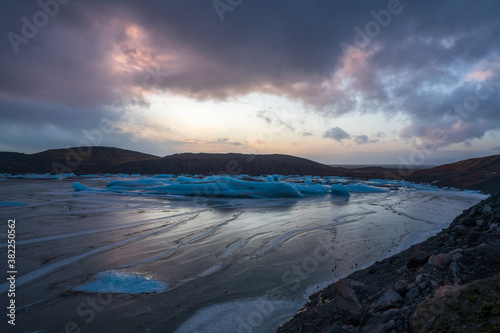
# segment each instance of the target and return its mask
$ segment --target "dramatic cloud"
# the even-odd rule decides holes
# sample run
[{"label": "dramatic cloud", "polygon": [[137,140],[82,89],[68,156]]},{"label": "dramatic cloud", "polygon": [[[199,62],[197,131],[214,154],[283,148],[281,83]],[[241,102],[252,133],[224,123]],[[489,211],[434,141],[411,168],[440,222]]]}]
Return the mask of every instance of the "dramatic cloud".
[{"label": "dramatic cloud", "polygon": [[350,139],[351,137],[349,134],[342,129],[338,127],[335,127],[330,129],[324,133],[324,138],[328,138],[341,142],[346,139]]},{"label": "dramatic cloud", "polygon": [[[438,147],[480,139],[488,132],[500,129],[500,38],[499,1],[405,1],[387,0],[365,1],[245,1],[227,11],[216,10],[212,1],[95,1],[71,1],[64,5],[54,0],[34,2],[7,1],[0,5],[0,112],[2,123],[24,130],[33,139],[43,134],[27,130],[37,122],[66,133],[78,133],[97,124],[105,117],[118,122],[127,122],[130,107],[147,109],[152,96],[164,94],[180,95],[201,101],[222,101],[252,93],[263,93],[287,98],[326,118],[373,113],[404,116],[408,124],[401,132],[402,139],[432,141]],[[256,116],[271,124],[278,125],[291,132],[297,131],[294,124],[268,111],[262,111]],[[346,138],[331,129],[327,137],[340,141]],[[354,139],[359,144],[367,143],[362,135]],[[6,134],[0,134],[0,141],[7,140]]]}]

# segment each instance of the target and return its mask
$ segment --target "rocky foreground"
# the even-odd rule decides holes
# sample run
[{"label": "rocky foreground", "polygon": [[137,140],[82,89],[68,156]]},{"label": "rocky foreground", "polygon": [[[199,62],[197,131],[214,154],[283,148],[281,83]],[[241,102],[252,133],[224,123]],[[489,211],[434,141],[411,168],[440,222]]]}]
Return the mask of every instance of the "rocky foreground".
[{"label": "rocky foreground", "polygon": [[452,222],[450,226],[437,235],[394,256],[376,263],[369,268],[356,272],[345,278],[310,296],[309,301],[287,322],[277,332],[326,332],[330,333],[357,332],[500,332],[500,194],[496,194],[465,211]]}]

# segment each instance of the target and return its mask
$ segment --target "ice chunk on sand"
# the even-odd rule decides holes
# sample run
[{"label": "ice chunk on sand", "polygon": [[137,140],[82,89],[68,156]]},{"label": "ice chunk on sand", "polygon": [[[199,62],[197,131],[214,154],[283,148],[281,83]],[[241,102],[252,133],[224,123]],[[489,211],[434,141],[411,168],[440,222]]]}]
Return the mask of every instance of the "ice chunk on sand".
[{"label": "ice chunk on sand", "polygon": [[163,185],[172,183],[173,182],[168,180],[162,179],[144,178],[140,178],[142,179],[123,181],[117,181],[119,180],[109,182],[106,186],[107,187],[120,187],[129,188],[127,187],[134,188],[146,188],[152,186]]},{"label": "ice chunk on sand", "polygon": [[29,205],[25,203],[13,202],[0,202],[0,207],[15,206],[27,206]]},{"label": "ice chunk on sand", "polygon": [[78,182],[74,182],[73,185],[73,189],[78,192],[81,191],[85,191],[94,190]]},{"label": "ice chunk on sand", "polygon": [[168,287],[168,285],[160,281],[140,275],[136,273],[129,273],[117,271],[107,271],[96,274],[95,280],[89,283],[73,288],[73,290],[78,291],[94,293],[124,293],[128,294],[155,293],[165,291]]},{"label": "ice chunk on sand", "polygon": [[152,187],[148,189],[148,193],[160,194],[164,193],[166,194],[195,196],[220,197],[272,198],[277,198],[288,197],[297,198],[305,196],[294,185],[287,183],[245,181],[230,177],[219,177],[215,176],[204,179],[193,179],[185,177],[179,177],[174,183],[169,185]]},{"label": "ice chunk on sand", "polygon": [[389,190],[360,183],[351,183],[353,184],[346,185],[347,189],[351,192],[366,193],[380,193],[389,192]]},{"label": "ice chunk on sand", "polygon": [[182,196],[223,197],[242,198],[301,198],[307,196],[323,196],[329,194],[344,197],[349,197],[351,192],[364,193],[379,193],[390,192],[385,183],[383,187],[375,186],[364,183],[353,182],[348,185],[338,184],[328,185],[332,181],[319,178],[293,176],[289,177],[277,175],[246,179],[229,176],[214,176],[203,178],[195,176],[191,177],[179,176],[175,180],[162,178],[145,177],[138,179],[115,180],[108,183],[105,188],[93,188],[85,186],[77,182],[73,184],[74,191],[113,192],[127,194],[169,195]]},{"label": "ice chunk on sand", "polygon": [[330,193],[328,189],[320,184],[313,184],[313,183],[310,179],[306,179],[305,181],[305,185],[297,184],[294,185],[297,190],[304,195],[308,196],[321,195],[325,195],[329,193]]},{"label": "ice chunk on sand", "polygon": [[278,175],[268,175],[267,178],[267,182],[280,182],[280,176]]},{"label": "ice chunk on sand", "polygon": [[333,195],[346,197],[350,197],[350,193],[347,187],[342,184],[335,184],[330,187],[331,194]]},{"label": "ice chunk on sand", "polygon": [[176,177],[172,174],[158,174],[160,175],[155,175],[151,177],[154,178],[167,178],[169,179],[174,178]]}]

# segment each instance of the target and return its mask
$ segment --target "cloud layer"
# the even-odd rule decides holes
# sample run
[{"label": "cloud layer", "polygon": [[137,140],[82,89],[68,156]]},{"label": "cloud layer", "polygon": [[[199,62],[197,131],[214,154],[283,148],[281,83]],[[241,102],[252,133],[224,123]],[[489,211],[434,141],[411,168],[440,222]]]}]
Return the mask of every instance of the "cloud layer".
[{"label": "cloud layer", "polygon": [[[7,2],[2,4],[0,30],[3,36],[0,47],[0,113],[3,125],[22,131],[34,126],[50,126],[69,133],[94,126],[103,118],[124,120],[126,108],[134,105],[147,108],[149,95],[161,93],[179,94],[200,100],[221,100],[250,93],[264,93],[285,96],[326,117],[375,112],[406,116],[409,122],[400,134],[403,139],[435,142],[437,146],[468,142],[500,127],[500,40],[499,1],[491,0],[479,2],[446,0],[437,2],[410,1],[289,1],[285,2],[245,1],[223,13],[223,21],[211,1],[69,1],[43,0],[39,2]],[[341,142],[349,137],[341,128],[331,128],[324,136]],[[258,116],[268,122],[279,122],[291,131],[296,131],[291,124],[263,111]],[[353,138],[358,145],[371,142],[364,134]]]}]

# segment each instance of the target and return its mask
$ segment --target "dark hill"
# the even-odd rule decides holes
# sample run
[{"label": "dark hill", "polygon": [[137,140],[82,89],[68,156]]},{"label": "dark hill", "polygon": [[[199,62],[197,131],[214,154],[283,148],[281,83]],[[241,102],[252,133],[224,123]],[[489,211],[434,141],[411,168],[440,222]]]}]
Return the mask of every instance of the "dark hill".
[{"label": "dark hill", "polygon": [[7,173],[74,173],[78,174],[85,173],[105,173],[110,171],[112,166],[118,164],[135,161],[140,161],[154,159],[158,159],[158,156],[151,155],[128,150],[110,147],[78,147],[63,149],[53,149],[34,154],[28,154],[5,152],[0,152],[0,172]]},{"label": "dark hill", "polygon": [[478,190],[489,193],[494,193],[499,191],[500,187],[500,155],[495,155],[484,157],[465,160],[428,169],[414,171],[407,179],[416,182],[432,183],[437,186],[444,187],[453,187],[461,189],[469,189]]},{"label": "dark hill", "polygon": [[222,154],[194,153],[173,154],[160,159],[127,163],[115,166],[114,172],[153,174],[163,173],[182,174],[239,174],[258,175],[273,174],[296,175],[339,176],[348,176],[354,174],[350,171],[343,168],[336,168],[294,156],[277,154],[267,155],[235,154],[237,153]]},{"label": "dark hill", "polygon": [[488,193],[497,193],[500,188],[500,155],[471,159],[428,169],[413,170],[400,173],[395,169],[388,169],[380,167],[365,167],[354,169],[324,165],[307,159],[281,154],[262,155],[227,153],[229,154],[189,153],[175,154],[161,158],[153,155],[117,148],[95,146],[97,147],[79,147],[63,149],[54,149],[34,154],[27,154],[8,152],[0,152],[0,173],[73,173],[77,174],[92,173],[124,173],[157,174],[165,173],[178,174],[235,174],[262,175],[271,174],[294,175],[337,176],[367,179],[402,179],[415,182],[430,183],[436,186],[478,190]]}]

